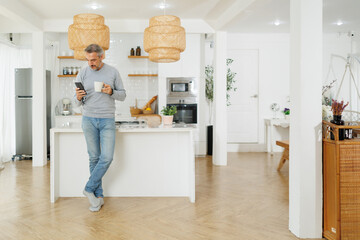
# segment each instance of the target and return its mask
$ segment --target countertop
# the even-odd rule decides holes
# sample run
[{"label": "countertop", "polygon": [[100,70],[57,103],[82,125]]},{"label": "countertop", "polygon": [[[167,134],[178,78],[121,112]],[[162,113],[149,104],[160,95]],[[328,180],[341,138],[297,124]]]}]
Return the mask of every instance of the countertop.
[{"label": "countertop", "polygon": [[[194,131],[198,130],[196,124],[172,124],[174,125],[166,126],[161,125],[158,127],[150,128],[146,126],[129,125],[125,125],[117,126],[116,128],[118,132],[170,132],[181,132]],[[51,131],[55,133],[56,132],[83,132],[82,128],[78,127],[65,127],[61,128],[51,128]]]}]

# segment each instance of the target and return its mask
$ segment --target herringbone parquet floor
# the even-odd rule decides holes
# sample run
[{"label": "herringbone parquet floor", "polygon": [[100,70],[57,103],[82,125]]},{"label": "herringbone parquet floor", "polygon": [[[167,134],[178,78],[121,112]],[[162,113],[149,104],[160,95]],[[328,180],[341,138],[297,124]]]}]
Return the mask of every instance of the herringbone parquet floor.
[{"label": "herringbone parquet floor", "polygon": [[60,198],[57,203],[51,204],[49,200],[49,166],[42,168],[31,168],[31,161],[12,162],[5,164],[5,169],[0,174],[0,240],[31,240],[35,239],[54,240],[82,239],[86,240],[99,239],[142,240],[228,240],[288,240],[297,239],[288,231],[288,162],[279,173],[276,169],[280,155],[276,155],[272,158],[266,153],[229,153],[228,167],[213,166],[210,158],[196,158],[196,204],[190,203],[187,198],[105,198],[105,204],[100,212],[94,214],[88,210],[88,201],[84,198]]}]

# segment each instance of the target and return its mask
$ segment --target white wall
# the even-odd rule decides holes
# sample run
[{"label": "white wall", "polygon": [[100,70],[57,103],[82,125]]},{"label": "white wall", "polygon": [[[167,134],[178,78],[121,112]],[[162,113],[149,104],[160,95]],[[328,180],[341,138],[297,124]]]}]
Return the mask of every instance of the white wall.
[{"label": "white wall", "polygon": [[[104,62],[118,69],[123,80],[124,86],[127,91],[127,99],[123,102],[116,101],[116,114],[121,117],[130,117],[130,111],[129,107],[135,105],[135,99],[138,98],[138,107],[143,107],[152,97],[158,93],[158,79],[155,77],[129,77],[128,74],[139,73],[158,73],[157,63],[152,62],[147,59],[131,59],[127,57],[130,55],[130,49],[140,46],[142,50],[142,55],[149,55],[143,51],[143,34],[138,34],[132,33],[127,34],[121,33],[112,33],[110,36],[110,46],[109,50],[105,51],[105,57]],[[68,98],[72,98],[75,90],[75,85],[74,84],[75,78],[59,78],[59,97],[57,101],[65,97]],[[63,59],[59,61],[60,68],[57,74],[61,74],[63,67],[68,66],[77,66],[86,67],[88,62],[71,59]],[[60,54],[73,55],[73,51],[68,48],[67,33],[60,33]]]},{"label": "white wall", "polygon": [[[289,34],[228,34],[228,49],[255,49],[259,51],[259,143],[254,145],[244,144],[233,148],[229,147],[229,151],[236,149],[235,151],[265,151],[266,149],[264,118],[272,118],[273,114],[269,106],[275,102],[279,103],[282,109],[290,106],[291,102],[287,101],[289,94]],[[347,33],[336,33],[332,34],[324,34],[323,43],[323,84],[327,83],[335,78],[338,79],[332,91],[335,96],[345,69],[345,63],[344,59],[333,55],[337,55],[346,58],[347,54],[351,52],[351,48],[353,48],[352,53],[360,52],[360,37],[355,37],[352,43],[350,38]],[[340,100],[349,101],[351,92],[352,98],[356,100],[356,96],[354,86],[349,86],[349,75],[347,75],[342,87],[339,98]],[[289,139],[289,133],[287,128],[274,127],[274,139]],[[213,49],[210,48],[210,41],[205,41],[205,64],[211,64],[213,59]],[[360,69],[360,63],[354,63],[352,66],[357,83]],[[275,145],[274,151],[282,151],[283,149]],[[206,124],[209,118],[208,110],[206,112]],[[355,100],[354,103],[353,110],[357,109]],[[329,74],[330,62],[332,65],[332,69]],[[277,116],[284,117],[279,112]]]},{"label": "white wall", "polygon": [[[240,144],[241,146],[237,146],[235,151],[265,151],[265,134],[264,119],[273,117],[273,113],[270,108],[271,103],[278,103],[282,109],[291,105],[287,101],[289,94],[289,34],[228,34],[228,49],[250,49],[259,51],[259,99],[259,121],[258,119],[259,135],[258,144]],[[288,139],[288,129],[286,129],[275,127],[273,139]],[[278,147],[273,150],[277,151],[282,151],[282,148]],[[284,116],[278,111],[279,118]],[[231,70],[236,72],[236,68]]]},{"label": "white wall", "polygon": [[[166,105],[166,77],[195,77],[199,79],[198,85],[199,93],[198,118],[199,120],[199,134],[195,136],[196,146],[196,155],[206,155],[206,129],[203,111],[206,111],[204,107],[204,78],[201,69],[203,62],[201,46],[202,38],[202,34],[186,34],[186,48],[178,62],[161,64],[154,63],[146,59],[129,59],[130,49],[140,46],[142,50],[142,55],[149,55],[143,49],[143,34],[137,33],[112,33],[110,36],[110,48],[105,53],[105,62],[117,68],[123,80],[127,95],[125,102],[117,102],[116,114],[123,116],[129,116],[129,107],[135,104],[136,97],[140,108],[152,97],[157,94],[159,95],[159,109]],[[75,78],[58,78],[59,93],[56,102],[65,97],[72,98],[74,91],[74,82]],[[63,52],[68,55],[72,55],[72,51],[68,48],[67,34],[62,32],[59,36],[60,47],[59,48],[60,56]],[[63,59],[59,61],[59,75],[63,66],[87,66],[87,62],[70,59]],[[128,73],[147,72],[158,73],[160,77],[128,77]]]},{"label": "white wall", "polygon": [[[352,40],[352,38],[348,36],[348,33],[335,33],[333,34],[324,34],[323,39],[323,84],[329,84],[332,80],[337,79],[337,80],[334,86],[331,90],[331,95],[335,100],[342,79],[345,72],[346,60],[348,54],[355,54],[357,50],[353,47],[352,51],[352,44],[354,47],[356,43],[356,39]],[[347,70],[339,95],[338,100],[350,101],[350,105],[345,109],[350,110],[357,110],[357,97],[353,83],[350,84],[350,74]],[[354,77],[358,83],[359,76],[358,72],[360,64],[353,61],[351,67],[353,71]],[[353,99],[353,101],[349,100]]]},{"label": "white wall", "polygon": [[203,115],[205,103],[204,96],[204,81],[203,72],[201,68],[203,66],[202,49],[201,51],[202,46],[201,43],[203,42],[201,34],[186,34],[186,47],[185,51],[181,55],[180,60],[174,63],[159,63],[159,106],[161,110],[166,104],[166,96],[167,92],[166,85],[166,77],[195,77],[199,80],[197,84],[199,92],[198,119],[199,135],[195,136],[196,147],[195,150],[196,155],[206,155],[206,129],[204,115]]}]

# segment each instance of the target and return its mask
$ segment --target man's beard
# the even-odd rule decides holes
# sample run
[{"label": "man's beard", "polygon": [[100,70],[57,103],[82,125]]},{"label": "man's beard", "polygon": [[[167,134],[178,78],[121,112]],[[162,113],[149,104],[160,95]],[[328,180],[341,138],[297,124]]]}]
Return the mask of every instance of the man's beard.
[{"label": "man's beard", "polygon": [[92,68],[97,71],[100,69],[101,64],[100,62],[99,66],[95,65],[91,65]]}]

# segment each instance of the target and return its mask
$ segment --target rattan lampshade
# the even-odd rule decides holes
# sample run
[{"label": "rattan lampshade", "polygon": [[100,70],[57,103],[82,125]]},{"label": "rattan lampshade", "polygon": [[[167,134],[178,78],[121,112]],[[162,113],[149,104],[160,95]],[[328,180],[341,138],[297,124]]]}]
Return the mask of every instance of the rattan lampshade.
[{"label": "rattan lampshade", "polygon": [[186,46],[185,29],[181,27],[180,20],[178,17],[170,15],[164,15],[160,16],[156,16],[151,18],[149,22],[149,27],[145,29],[144,36],[144,50],[149,53],[149,59],[154,62],[166,63],[178,61],[180,58],[180,52],[184,51]]},{"label": "rattan lampshade", "polygon": [[101,46],[105,50],[109,50],[110,39],[110,35],[108,26],[104,25],[104,17],[100,15],[87,13],[85,14],[79,14],[74,16],[74,23],[68,27],[68,40],[70,49],[74,50],[74,58],[80,60],[86,60],[84,50],[88,45],[93,44],[97,44]]}]

